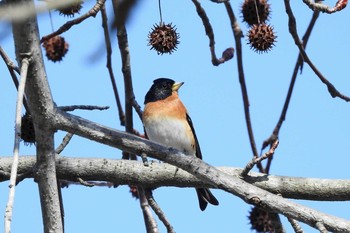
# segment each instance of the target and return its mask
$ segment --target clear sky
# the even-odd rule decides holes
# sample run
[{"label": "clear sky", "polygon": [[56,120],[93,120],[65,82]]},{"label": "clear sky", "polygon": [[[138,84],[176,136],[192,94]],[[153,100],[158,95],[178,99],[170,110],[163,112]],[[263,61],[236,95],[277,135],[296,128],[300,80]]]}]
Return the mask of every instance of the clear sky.
[{"label": "clear sky", "polygon": [[[127,25],[134,90],[138,102],[142,107],[144,96],[155,78],[166,77],[186,82],[180,91],[180,96],[187,107],[194,123],[205,161],[215,166],[244,167],[252,156],[245,123],[241,93],[238,79],[236,58],[215,68],[212,64],[206,34],[192,1],[162,1],[163,21],[174,24],[180,34],[180,43],[177,51],[170,55],[161,56],[147,46],[147,36],[154,24],[159,23],[158,1],[146,0],[139,3]],[[326,88],[305,63],[302,74],[298,77],[287,116],[280,133],[280,143],[275,155],[270,173],[276,175],[345,179],[350,179],[348,170],[349,154],[350,103],[331,97]],[[111,106],[107,111],[76,111],[75,114],[108,126],[122,130],[120,124],[106,65],[101,17],[99,13],[95,19],[91,18],[63,34],[69,45],[69,51],[62,63],[52,63],[45,58],[46,69],[53,97],[58,106],[77,104]],[[271,133],[280,115],[298,53],[297,49],[288,31],[288,21],[282,1],[272,1],[272,10],[270,24],[274,26],[278,38],[274,49],[266,54],[258,54],[252,51],[243,39],[243,62],[250,103],[252,123],[258,149]],[[66,232],[145,232],[142,214],[137,200],[131,197],[128,187],[108,188],[87,188],[73,185],[63,191],[65,211]],[[154,190],[154,197],[164,211],[177,232],[251,232],[247,217],[251,207],[238,198],[219,190],[212,190],[221,203],[218,207],[209,206],[204,213],[199,210],[194,189],[166,188]],[[321,14],[307,46],[309,57],[324,75],[345,95],[350,95],[350,82],[347,69],[349,49],[347,24],[349,16],[347,7],[341,12],[331,15]],[[31,180],[26,180],[17,187],[12,227],[12,232],[42,232],[42,223],[37,185]],[[6,68],[0,61],[0,107],[1,111],[0,156],[11,156],[13,148],[16,92]],[[203,1],[203,5],[213,26],[218,57],[227,47],[234,47],[234,40],[229,21],[224,5]],[[61,155],[79,157],[121,158],[121,151],[75,136]],[[348,219],[349,203],[297,201],[306,205]],[[313,12],[300,1],[292,1],[292,5],[297,21],[299,35],[302,36]],[[113,39],[113,66],[119,90],[123,94],[123,81],[120,58],[116,39]],[[15,60],[12,38],[9,28],[1,24],[1,45],[11,58]],[[52,33],[49,17],[47,13],[39,15],[40,36]],[[0,211],[4,212],[8,194],[8,183],[3,181],[0,185]],[[67,20],[53,11],[53,23],[55,30]],[[20,155],[35,154],[35,146],[25,146],[21,143]],[[234,12],[239,18],[241,1],[231,1]],[[135,128],[142,132],[142,124],[135,113]],[[90,1],[83,5],[82,14],[89,10],[94,2]],[[283,215],[282,220],[288,233],[293,231]],[[56,146],[60,143],[65,133],[59,132],[56,137]],[[242,22],[241,29],[246,33],[248,27]],[[106,8],[113,13],[109,0]],[[161,232],[167,231],[159,221]],[[305,231],[312,232],[309,227],[302,225]],[[4,227],[1,220],[0,228]]]}]

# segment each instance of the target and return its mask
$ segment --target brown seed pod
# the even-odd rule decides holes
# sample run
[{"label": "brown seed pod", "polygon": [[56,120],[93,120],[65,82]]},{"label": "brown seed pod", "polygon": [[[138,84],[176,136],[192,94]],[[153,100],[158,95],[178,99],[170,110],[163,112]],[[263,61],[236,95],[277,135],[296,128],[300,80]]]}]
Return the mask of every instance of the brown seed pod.
[{"label": "brown seed pod", "polygon": [[58,9],[60,15],[63,15],[69,17],[74,17],[74,14],[79,14],[82,7],[83,1],[81,0],[75,0],[73,3],[61,9]]},{"label": "brown seed pod", "polygon": [[272,26],[265,24],[259,24],[261,25],[254,24],[249,30],[247,34],[248,40],[251,47],[254,51],[259,53],[266,52],[267,52],[272,49],[276,40],[277,36],[275,36]]},{"label": "brown seed pod", "polygon": [[[245,21],[250,27],[254,24],[259,24],[264,23],[269,20],[270,10],[270,5],[267,0],[249,0],[245,0],[242,5],[241,10],[244,23]],[[256,5],[255,6],[255,1],[256,1]],[[259,16],[259,21],[258,18],[258,14]]]},{"label": "brown seed pod", "polygon": [[68,44],[63,37],[59,36],[56,36],[54,37],[44,41],[43,43],[43,47],[44,47],[46,51],[46,55],[48,59],[54,62],[61,61],[63,57],[64,57],[68,50],[69,45]]},{"label": "brown seed pod", "polygon": [[269,232],[273,233],[277,230],[276,229],[275,223],[279,216],[275,213],[271,213],[257,207],[253,207],[248,217],[250,221],[251,227],[251,229],[256,231],[257,232],[265,232],[263,233]]},{"label": "brown seed pod", "polygon": [[35,134],[34,127],[31,114],[25,113],[26,114],[22,116],[21,123],[21,138],[24,142],[25,145],[31,144],[35,144],[36,140],[35,139]]},{"label": "brown seed pod", "polygon": [[170,53],[168,54],[170,54],[176,50],[179,43],[179,33],[176,32],[176,28],[171,23],[169,24],[160,23],[159,25],[156,24],[148,35],[148,39],[149,41],[148,45],[152,47],[150,48],[156,50],[158,54]]}]

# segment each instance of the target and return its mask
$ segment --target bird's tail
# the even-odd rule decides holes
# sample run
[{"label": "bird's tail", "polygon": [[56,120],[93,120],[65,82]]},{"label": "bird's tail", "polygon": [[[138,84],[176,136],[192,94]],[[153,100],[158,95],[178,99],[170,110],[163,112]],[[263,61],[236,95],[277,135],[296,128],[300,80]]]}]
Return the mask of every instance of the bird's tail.
[{"label": "bird's tail", "polygon": [[200,209],[203,211],[205,210],[208,204],[209,203],[213,205],[219,205],[219,203],[217,199],[215,197],[211,192],[209,189],[203,188],[197,188],[196,190],[199,202]]}]

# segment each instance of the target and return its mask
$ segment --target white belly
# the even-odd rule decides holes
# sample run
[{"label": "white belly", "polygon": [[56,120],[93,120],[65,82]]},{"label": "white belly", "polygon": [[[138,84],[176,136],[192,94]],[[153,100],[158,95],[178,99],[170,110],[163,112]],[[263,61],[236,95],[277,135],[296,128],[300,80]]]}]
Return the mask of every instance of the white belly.
[{"label": "white belly", "polygon": [[174,148],[183,152],[190,155],[195,155],[194,145],[191,145],[192,142],[190,138],[188,138],[188,131],[189,125],[185,127],[183,126],[183,122],[174,120],[174,119],[169,120],[163,118],[162,120],[158,119],[155,123],[155,121],[151,119],[147,119],[147,122],[144,122],[146,132],[149,139],[153,141],[157,142],[165,146]]}]

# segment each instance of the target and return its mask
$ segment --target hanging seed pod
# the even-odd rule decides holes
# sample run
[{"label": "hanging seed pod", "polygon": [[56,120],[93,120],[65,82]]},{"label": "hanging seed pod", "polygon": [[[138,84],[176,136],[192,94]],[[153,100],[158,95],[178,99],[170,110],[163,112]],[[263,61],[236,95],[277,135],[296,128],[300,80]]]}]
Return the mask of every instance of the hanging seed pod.
[{"label": "hanging seed pod", "polygon": [[267,52],[272,49],[276,40],[277,36],[275,36],[272,26],[265,24],[259,24],[261,25],[254,24],[249,30],[247,34],[248,40],[249,40],[248,44],[250,44],[251,48],[252,49],[256,52],[260,53],[265,52]]},{"label": "hanging seed pod", "polygon": [[[257,24],[265,23],[269,19],[270,11],[270,4],[268,4],[267,0],[245,0],[242,5],[241,10],[244,23],[245,22],[250,26]],[[258,21],[258,17],[259,15],[259,19]],[[256,1],[256,6],[255,4]]]},{"label": "hanging seed pod", "polygon": [[76,0],[71,4],[69,5],[62,8],[63,9],[58,9],[60,15],[63,15],[67,17],[74,17],[75,14],[79,14],[82,7],[83,1],[81,0]]},{"label": "hanging seed pod", "polygon": [[31,114],[25,113],[26,114],[22,116],[21,123],[21,138],[24,142],[25,145],[35,144],[35,134],[34,127]]},{"label": "hanging seed pod", "polygon": [[160,23],[159,25],[156,24],[148,36],[149,43],[147,44],[152,47],[150,48],[156,50],[158,54],[170,53],[168,54],[170,54],[176,50],[179,43],[179,35],[176,31],[176,28],[171,23],[169,24]]},{"label": "hanging seed pod", "polygon": [[251,226],[251,229],[256,231],[257,232],[261,233],[265,233],[267,232],[272,233],[276,232],[275,226],[276,224],[275,223],[278,217],[279,216],[275,213],[271,213],[257,207],[253,207],[249,214],[248,218],[249,218]]},{"label": "hanging seed pod", "polygon": [[68,44],[63,37],[59,36],[56,36],[54,37],[44,41],[43,43],[43,47],[44,47],[46,51],[46,55],[48,59],[54,62],[61,61],[63,57],[64,57],[68,50],[69,45]]}]

